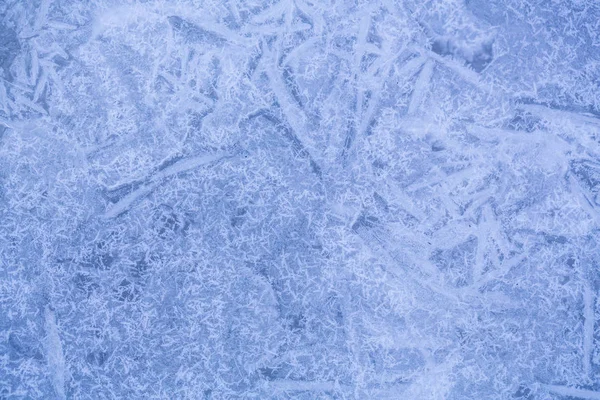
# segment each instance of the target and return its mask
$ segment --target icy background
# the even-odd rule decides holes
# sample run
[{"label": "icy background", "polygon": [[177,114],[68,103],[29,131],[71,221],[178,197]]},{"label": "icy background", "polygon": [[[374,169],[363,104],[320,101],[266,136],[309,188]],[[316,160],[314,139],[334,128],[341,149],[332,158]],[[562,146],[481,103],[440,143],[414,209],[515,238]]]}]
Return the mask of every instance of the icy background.
[{"label": "icy background", "polygon": [[1,0],[0,5],[0,399],[600,399],[600,3],[596,0],[280,0],[151,1],[99,0]]}]

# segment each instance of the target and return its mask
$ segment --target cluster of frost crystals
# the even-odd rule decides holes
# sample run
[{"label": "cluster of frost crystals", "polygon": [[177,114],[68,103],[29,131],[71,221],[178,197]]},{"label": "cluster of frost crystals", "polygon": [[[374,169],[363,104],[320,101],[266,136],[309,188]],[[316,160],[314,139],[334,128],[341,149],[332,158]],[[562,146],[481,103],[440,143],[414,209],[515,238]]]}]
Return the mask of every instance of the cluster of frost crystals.
[{"label": "cluster of frost crystals", "polygon": [[0,0],[0,399],[449,399],[600,399],[600,2],[590,0]]}]

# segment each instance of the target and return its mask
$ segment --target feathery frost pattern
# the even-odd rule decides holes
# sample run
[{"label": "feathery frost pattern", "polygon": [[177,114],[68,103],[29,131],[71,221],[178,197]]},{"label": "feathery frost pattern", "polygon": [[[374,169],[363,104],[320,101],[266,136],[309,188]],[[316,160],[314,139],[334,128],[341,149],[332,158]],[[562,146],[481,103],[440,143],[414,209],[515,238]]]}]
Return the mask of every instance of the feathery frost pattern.
[{"label": "feathery frost pattern", "polygon": [[600,1],[589,0],[1,0],[0,5],[0,399],[284,399],[529,400],[600,399]]}]

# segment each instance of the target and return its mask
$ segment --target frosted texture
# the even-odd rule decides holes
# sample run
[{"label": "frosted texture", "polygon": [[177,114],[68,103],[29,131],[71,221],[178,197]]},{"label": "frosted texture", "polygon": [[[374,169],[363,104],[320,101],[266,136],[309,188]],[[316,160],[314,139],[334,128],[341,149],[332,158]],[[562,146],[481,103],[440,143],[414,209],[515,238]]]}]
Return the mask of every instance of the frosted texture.
[{"label": "frosted texture", "polygon": [[600,399],[600,3],[596,0],[147,0],[0,0],[0,399],[350,399],[433,400],[501,399],[546,400]]}]

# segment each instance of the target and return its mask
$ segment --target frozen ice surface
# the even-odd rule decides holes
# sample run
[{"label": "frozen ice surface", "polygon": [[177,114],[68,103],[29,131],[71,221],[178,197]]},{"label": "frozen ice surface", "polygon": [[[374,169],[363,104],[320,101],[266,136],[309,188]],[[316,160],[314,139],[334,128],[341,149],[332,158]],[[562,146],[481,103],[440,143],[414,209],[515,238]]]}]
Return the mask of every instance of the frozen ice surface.
[{"label": "frozen ice surface", "polygon": [[600,2],[594,0],[23,0],[0,0],[0,399],[450,399],[600,399]]}]

